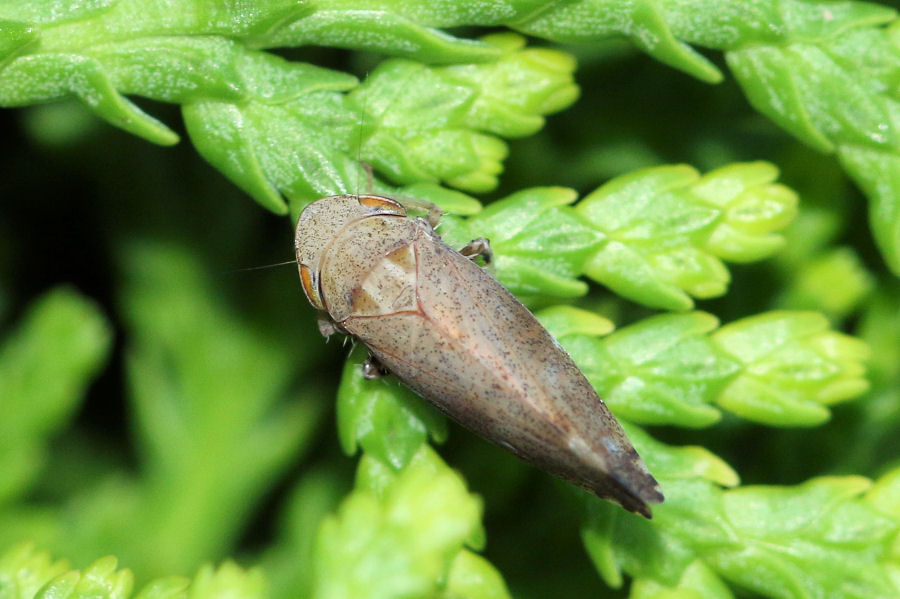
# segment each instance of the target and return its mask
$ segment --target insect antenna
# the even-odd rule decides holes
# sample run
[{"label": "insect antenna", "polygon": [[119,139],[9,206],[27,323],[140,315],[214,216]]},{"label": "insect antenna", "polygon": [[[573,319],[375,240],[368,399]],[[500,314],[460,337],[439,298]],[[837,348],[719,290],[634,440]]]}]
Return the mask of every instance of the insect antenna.
[{"label": "insect antenna", "polygon": [[[356,165],[364,170],[367,176],[367,193],[372,193],[374,189],[374,173],[371,165],[363,162],[361,158],[363,143],[364,129],[367,107],[368,103],[366,94],[363,94],[360,110],[360,112],[357,141],[357,150]],[[355,194],[358,197],[360,193],[361,179],[362,175],[358,167]],[[366,70],[362,84],[366,83],[370,74]]]},{"label": "insect antenna", "polygon": [[265,265],[248,267],[233,269],[222,271],[222,274],[232,274],[240,272],[254,271],[278,267],[288,265],[296,265],[297,261],[295,257],[295,259],[287,261]]}]

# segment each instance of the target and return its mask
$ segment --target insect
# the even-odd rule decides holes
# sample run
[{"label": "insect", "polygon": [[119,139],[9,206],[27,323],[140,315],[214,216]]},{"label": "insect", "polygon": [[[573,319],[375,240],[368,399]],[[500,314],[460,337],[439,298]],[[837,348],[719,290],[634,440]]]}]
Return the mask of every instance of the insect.
[{"label": "insect", "polygon": [[663,502],[661,490],[622,428],[570,357],[530,312],[490,274],[472,260],[479,255],[490,258],[489,244],[482,238],[457,251],[447,246],[434,231],[441,213],[434,205],[427,218],[411,217],[402,203],[388,197],[368,194],[347,194],[325,197],[305,207],[296,227],[295,246],[302,286],[308,300],[319,312],[319,328],[326,337],[336,332],[351,336],[366,345],[371,355],[362,368],[369,379],[389,373],[464,426],[540,468],[650,519],[650,504]]}]

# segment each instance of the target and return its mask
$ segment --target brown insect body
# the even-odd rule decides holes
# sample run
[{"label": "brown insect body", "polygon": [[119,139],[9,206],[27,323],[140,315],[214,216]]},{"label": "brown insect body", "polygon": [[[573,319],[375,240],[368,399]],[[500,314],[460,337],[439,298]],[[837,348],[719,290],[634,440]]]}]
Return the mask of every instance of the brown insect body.
[{"label": "brown insect body", "polygon": [[426,220],[409,217],[401,204],[382,196],[348,194],[324,198],[307,206],[299,218],[295,243],[304,291],[312,304],[327,316],[321,327],[325,335],[338,330],[359,339],[389,372],[459,423],[534,465],[649,518],[649,504],[663,501],[661,490],[616,420],[566,352],[527,309],[488,272],[442,242]]}]

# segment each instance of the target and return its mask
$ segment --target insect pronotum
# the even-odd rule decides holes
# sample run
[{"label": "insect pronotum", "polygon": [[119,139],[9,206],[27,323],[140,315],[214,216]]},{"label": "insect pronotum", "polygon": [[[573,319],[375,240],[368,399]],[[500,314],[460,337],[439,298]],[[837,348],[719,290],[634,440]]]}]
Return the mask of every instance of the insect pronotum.
[{"label": "insect pronotum", "polygon": [[296,227],[295,246],[303,290],[320,315],[320,329],[325,336],[338,332],[351,336],[368,347],[371,357],[363,367],[368,377],[388,372],[464,426],[540,468],[637,513],[651,518],[650,504],[663,502],[661,490],[622,428],[570,357],[526,308],[492,276],[470,259],[479,254],[490,255],[486,240],[476,240],[458,252],[446,245],[434,231],[440,211],[433,211],[429,219],[411,217],[402,203],[388,197],[358,193],[330,196],[311,203],[303,211]]}]

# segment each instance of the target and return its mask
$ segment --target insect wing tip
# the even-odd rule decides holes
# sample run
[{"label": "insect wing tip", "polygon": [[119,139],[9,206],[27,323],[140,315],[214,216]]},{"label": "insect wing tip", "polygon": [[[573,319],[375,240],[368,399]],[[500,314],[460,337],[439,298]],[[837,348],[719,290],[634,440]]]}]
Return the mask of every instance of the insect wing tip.
[{"label": "insect wing tip", "polygon": [[664,496],[657,482],[649,473],[645,473],[645,477],[637,484],[628,484],[634,482],[632,476],[624,481],[613,478],[612,496],[605,496],[631,512],[639,514],[648,519],[652,519],[652,511],[650,506],[663,503]]},{"label": "insect wing tip", "polygon": [[629,472],[624,481],[619,481],[622,486],[631,497],[636,505],[637,509],[633,510],[649,519],[653,518],[650,505],[655,505],[662,504],[665,498],[658,482],[649,472],[645,466],[637,472]]}]

